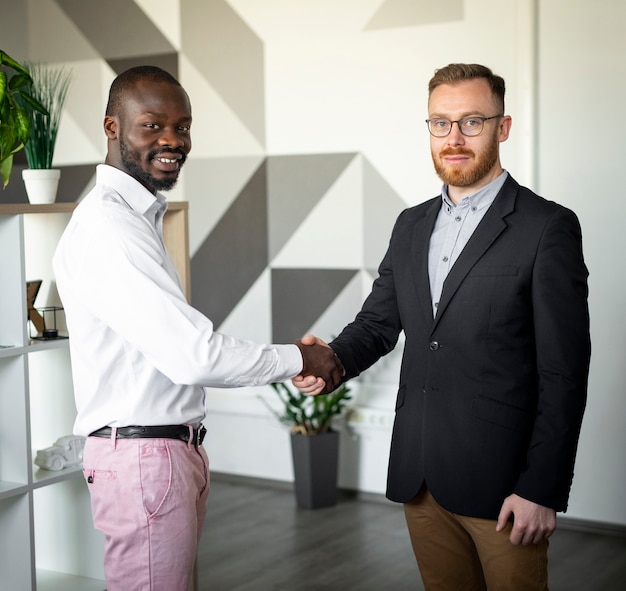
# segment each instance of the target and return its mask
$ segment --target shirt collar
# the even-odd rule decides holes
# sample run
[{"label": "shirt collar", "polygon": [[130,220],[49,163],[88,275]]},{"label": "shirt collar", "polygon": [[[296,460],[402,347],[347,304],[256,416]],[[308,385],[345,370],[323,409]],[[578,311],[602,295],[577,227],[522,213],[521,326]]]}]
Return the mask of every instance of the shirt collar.
[{"label": "shirt collar", "polygon": [[508,176],[508,172],[505,169],[498,177],[476,192],[463,198],[458,206],[453,203],[448,194],[448,185],[443,185],[441,194],[442,198],[443,211],[450,215],[457,207],[463,209],[469,209],[474,212],[489,207],[496,197]]},{"label": "shirt collar", "polygon": [[114,189],[132,209],[143,215],[152,209],[156,213],[164,213],[167,208],[167,202],[165,197],[161,193],[153,194],[134,178],[123,171],[110,165],[101,164],[96,167],[96,176],[98,184],[104,184]]}]

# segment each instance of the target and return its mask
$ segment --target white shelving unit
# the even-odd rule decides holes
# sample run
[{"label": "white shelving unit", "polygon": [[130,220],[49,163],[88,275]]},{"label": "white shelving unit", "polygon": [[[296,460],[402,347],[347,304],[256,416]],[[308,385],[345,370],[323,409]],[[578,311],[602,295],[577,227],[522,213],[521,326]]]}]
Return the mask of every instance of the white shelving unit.
[{"label": "white shelving unit", "polygon": [[[10,591],[101,591],[106,588],[102,569],[104,536],[93,528],[89,503],[89,494],[80,469],[67,469],[57,472],[41,470],[32,463],[35,451],[53,444],[57,437],[71,433],[75,415],[68,340],[30,341],[27,324],[26,280],[43,279],[36,306],[59,305],[50,260],[58,239],[74,208],[75,203],[58,203],[50,205],[0,205],[0,585],[0,589]],[[177,265],[186,290],[189,295],[188,206],[186,202],[171,202],[164,224],[165,241]]]}]

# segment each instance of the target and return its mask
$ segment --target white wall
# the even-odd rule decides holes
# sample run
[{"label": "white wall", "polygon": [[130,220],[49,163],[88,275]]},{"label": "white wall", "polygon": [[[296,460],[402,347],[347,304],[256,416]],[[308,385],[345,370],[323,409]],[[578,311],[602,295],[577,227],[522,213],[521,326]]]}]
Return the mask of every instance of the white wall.
[{"label": "white wall", "polygon": [[620,213],[624,199],[621,175],[626,155],[626,142],[621,119],[626,101],[626,3],[621,0],[600,0],[592,3],[581,0],[552,0],[540,2],[539,105],[539,189],[543,194],[572,208],[578,213],[582,225],[584,250],[589,272],[592,348],[588,404],[582,430],[568,516],[626,524],[626,505],[624,501],[626,466],[623,455],[626,445],[626,336],[626,284],[624,258],[626,238]]}]

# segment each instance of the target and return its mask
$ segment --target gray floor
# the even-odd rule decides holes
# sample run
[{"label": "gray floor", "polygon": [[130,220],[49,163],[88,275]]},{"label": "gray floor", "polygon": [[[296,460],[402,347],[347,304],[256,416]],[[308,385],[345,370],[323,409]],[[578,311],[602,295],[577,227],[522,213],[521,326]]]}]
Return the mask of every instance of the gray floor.
[{"label": "gray floor", "polygon": [[[270,486],[266,483],[214,475],[209,500],[209,512],[198,555],[198,587],[200,591],[419,591],[423,589],[410,547],[401,506],[381,500],[365,500],[343,495],[336,507],[312,511],[297,510],[291,489],[287,487]],[[626,537],[622,535],[601,535],[559,527],[551,539],[550,559],[550,591],[621,591],[626,588]]]}]

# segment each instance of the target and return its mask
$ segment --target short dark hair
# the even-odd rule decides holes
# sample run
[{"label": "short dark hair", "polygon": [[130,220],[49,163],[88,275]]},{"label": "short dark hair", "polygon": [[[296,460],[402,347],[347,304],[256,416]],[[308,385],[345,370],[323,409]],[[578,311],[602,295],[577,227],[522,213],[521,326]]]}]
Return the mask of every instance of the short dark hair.
[{"label": "short dark hair", "polygon": [[455,63],[436,70],[434,75],[429,82],[429,98],[436,87],[443,84],[452,84],[464,81],[480,78],[484,78],[488,83],[496,100],[499,104],[503,113],[504,111],[505,83],[503,78],[493,73],[491,69],[485,66],[478,64],[471,64]]},{"label": "short dark hair", "polygon": [[166,71],[156,66],[146,65],[142,65],[128,69],[117,76],[113,82],[110,88],[106,111],[106,116],[114,116],[119,114],[120,107],[123,103],[125,93],[132,87],[141,81],[164,83],[169,83],[180,87],[181,85],[176,78]]}]

